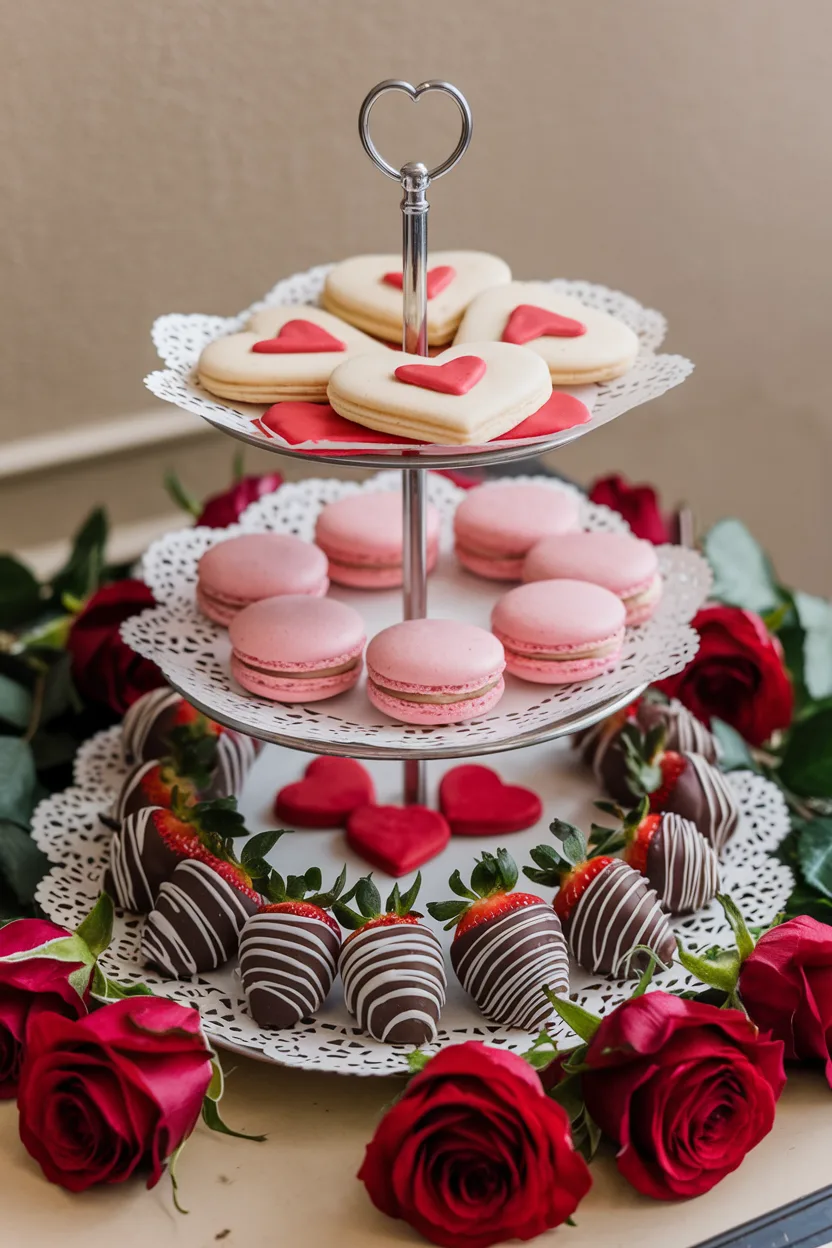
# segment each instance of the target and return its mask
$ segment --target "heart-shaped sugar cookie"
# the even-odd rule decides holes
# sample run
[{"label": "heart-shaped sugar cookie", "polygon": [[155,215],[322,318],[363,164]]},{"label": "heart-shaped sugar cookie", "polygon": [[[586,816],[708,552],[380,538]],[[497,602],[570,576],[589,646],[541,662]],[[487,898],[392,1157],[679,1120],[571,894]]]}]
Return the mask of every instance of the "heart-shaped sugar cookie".
[{"label": "heart-shaped sugar cookie", "polygon": [[577,385],[611,380],[625,373],[634,363],[639,350],[639,341],[634,331],[621,320],[560,293],[545,283],[512,282],[482,293],[467,308],[453,345],[480,343],[488,340],[519,343],[542,358],[548,365],[554,385]]},{"label": "heart-shaped sugar cookie", "polygon": [[355,760],[335,757],[318,757],[309,764],[302,779],[282,788],[276,796],[274,810],[277,818],[297,827],[320,829],[336,828],[344,825],[349,814],[358,807],[374,802],[375,792],[372,779],[364,767]]},{"label": "heart-shaped sugar cookie", "polygon": [[[553,392],[548,370],[541,358],[528,349],[501,342],[486,342],[448,349],[428,364],[419,356],[390,352],[384,357],[377,354],[351,357],[333,371],[327,393],[332,408],[342,416],[368,428],[429,443],[445,445],[479,445],[508,431],[541,408]],[[452,376],[461,368],[455,361],[473,356],[478,362],[473,371],[481,373],[478,380],[461,394],[459,384],[450,393],[423,385],[429,369],[439,379],[448,363],[453,362]],[[398,374],[405,367],[408,371],[404,379]],[[421,379],[413,385],[413,376]]]},{"label": "heart-shaped sugar cookie", "polygon": [[413,871],[440,853],[450,841],[450,829],[446,820],[440,813],[418,805],[404,807],[367,805],[354,810],[349,816],[347,824],[347,840],[351,848],[369,863],[393,877],[400,877]]},{"label": "heart-shaped sugar cookie", "polygon": [[503,835],[527,829],[535,824],[542,816],[542,802],[536,793],[524,787],[504,784],[498,774],[491,769],[480,765],[462,765],[447,772],[440,783],[439,796],[440,807],[451,828],[452,834],[460,836],[476,836]]},{"label": "heart-shaped sugar cookie", "polygon": [[262,309],[252,316],[246,331],[216,339],[203,350],[197,366],[198,380],[210,393],[229,400],[256,403],[271,403],[279,401],[324,401],[329,377],[335,366],[356,353],[383,353],[386,347],[319,307],[295,304]]},{"label": "heart-shaped sugar cookie", "polygon": [[[325,307],[346,321],[375,336],[391,342],[402,342],[401,257],[389,254],[354,257],[334,266],[327,275],[322,300]],[[432,253],[429,260],[427,321],[428,341],[431,345],[445,345],[451,341],[466,308],[475,297],[487,289],[510,282],[510,270],[503,260],[486,253],[466,251]]]}]

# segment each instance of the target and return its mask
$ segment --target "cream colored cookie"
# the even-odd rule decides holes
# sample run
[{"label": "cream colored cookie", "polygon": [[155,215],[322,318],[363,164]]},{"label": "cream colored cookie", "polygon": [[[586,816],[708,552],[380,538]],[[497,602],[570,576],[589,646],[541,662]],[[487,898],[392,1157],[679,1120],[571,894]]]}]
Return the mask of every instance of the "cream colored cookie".
[{"label": "cream colored cookie", "polygon": [[[450,348],[431,360],[400,352],[357,356],[339,365],[331,376],[327,394],[331,405],[337,413],[366,427],[439,445],[479,445],[509,430],[539,409],[553,392],[548,370],[540,357],[519,347],[499,342],[486,342]],[[436,375],[444,368],[440,384],[465,386],[474,374],[481,374],[464,393],[444,393],[424,386],[425,379],[437,385]],[[398,369],[417,369],[418,384],[411,384],[396,375]],[[452,370],[445,367],[461,360]]]},{"label": "cream colored cookie", "polygon": [[[557,292],[545,283],[513,282],[482,293],[467,308],[453,345],[471,342],[506,341],[520,342],[546,361],[555,386],[608,381],[623,375],[634,363],[640,347],[637,335],[621,320]],[[546,324],[546,313],[555,313],[563,322]]]},{"label": "cream colored cookie", "polygon": [[[246,331],[217,339],[203,350],[196,369],[200,383],[214,395],[232,400],[261,404],[282,401],[325,401],[328,379],[334,368],[353,354],[388,350],[379,342],[322,309],[307,305],[282,305],[263,309],[253,315]],[[279,354],[253,349],[271,340],[283,343],[287,349]]]},{"label": "cream colored cookie", "polygon": [[[326,308],[352,324],[385,341],[400,343],[402,338],[402,289],[384,280],[387,274],[402,274],[402,255],[370,255],[351,258],[334,266],[327,276],[322,301]],[[468,305],[474,298],[490,288],[508,283],[511,277],[510,269],[503,260],[487,253],[471,251],[431,252],[428,268],[427,328],[429,344],[440,346],[450,343]],[[433,282],[442,288],[431,294]]]}]

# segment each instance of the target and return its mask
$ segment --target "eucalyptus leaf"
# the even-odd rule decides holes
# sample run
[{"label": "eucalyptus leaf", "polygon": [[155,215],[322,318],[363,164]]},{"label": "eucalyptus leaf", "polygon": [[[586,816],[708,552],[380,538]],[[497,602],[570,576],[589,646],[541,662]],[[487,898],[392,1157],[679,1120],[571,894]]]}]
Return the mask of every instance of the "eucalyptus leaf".
[{"label": "eucalyptus leaf", "polygon": [[0,817],[0,875],[19,903],[26,905],[33,901],[36,889],[49,867],[48,860],[26,831],[16,823]]},{"label": "eucalyptus leaf", "polygon": [[26,687],[7,676],[0,674],[0,720],[13,727],[25,730],[29,724],[32,708],[32,695]]},{"label": "eucalyptus leaf", "polygon": [[0,555],[0,629],[13,629],[29,621],[41,610],[41,586],[28,567],[10,555]]},{"label": "eucalyptus leaf", "polygon": [[779,778],[790,791],[800,797],[832,798],[832,707],[827,707],[795,723],[791,729],[783,759],[779,771]]},{"label": "eucalyptus leaf", "polygon": [[33,755],[30,745],[19,737],[0,737],[0,819],[10,820],[22,826],[28,825],[35,801],[36,774]]},{"label": "eucalyptus leaf", "polygon": [[740,734],[730,725],[719,719],[715,718],[711,720],[711,730],[720,747],[719,768],[725,772],[740,769],[748,769],[758,773],[760,769],[753,757],[747,744]]},{"label": "eucalyptus leaf", "polygon": [[65,594],[83,601],[100,587],[105,560],[105,551],[109,526],[105,511],[99,507],[91,512],[73,537],[70,554],[64,566],[56,573],[51,582],[52,601],[57,605],[62,604]]},{"label": "eucalyptus leaf", "polygon": [[832,899],[832,818],[817,818],[806,823],[799,833],[797,851],[799,865],[806,883],[826,897]]},{"label": "eucalyptus leaf", "polygon": [[809,696],[815,701],[832,695],[832,602],[796,590],[794,594],[795,608],[804,632],[803,679]]},{"label": "eucalyptus leaf", "polygon": [[714,525],[704,538],[703,546],[705,555],[711,567],[714,579],[711,598],[763,614],[773,611],[780,605],[780,599],[771,565],[763,549],[742,522],[734,518],[726,518]]}]

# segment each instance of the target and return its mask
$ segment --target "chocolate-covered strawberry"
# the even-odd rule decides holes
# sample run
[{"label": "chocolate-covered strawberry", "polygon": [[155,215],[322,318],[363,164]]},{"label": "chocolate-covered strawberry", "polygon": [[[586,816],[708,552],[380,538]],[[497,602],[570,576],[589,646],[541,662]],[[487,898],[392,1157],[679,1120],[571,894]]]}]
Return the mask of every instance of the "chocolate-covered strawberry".
[{"label": "chocolate-covered strawberry", "polygon": [[559,888],[552,905],[563,926],[571,952],[582,967],[594,974],[600,973],[617,978],[638,976],[646,967],[649,957],[645,950],[652,951],[664,966],[673,961],[676,942],[656,893],[644,877],[626,862],[603,853],[589,852],[583,835],[576,827],[556,819],[550,826],[557,845],[541,844],[530,851],[535,867],[524,867],[524,874],[534,882]]},{"label": "chocolate-covered strawberry", "polygon": [[174,790],[186,801],[195,802],[235,795],[240,789],[250,762],[246,763],[246,753],[254,757],[252,744],[242,745],[249,739],[241,737],[231,740],[225,733],[221,738],[211,733],[195,735],[186,724],[171,731],[170,752],[163,758],[139,763],[127,774],[110,813],[111,820],[117,827],[125,817],[147,806],[171,807]]},{"label": "chocolate-covered strawberry", "polygon": [[719,871],[715,852],[691,821],[671,812],[658,813],[649,811],[648,798],[643,798],[641,805],[627,815],[618,807],[602,802],[596,803],[600,808],[622,819],[621,831],[593,828],[594,839],[604,851],[608,852],[616,842],[623,848],[623,859],[644,875],[655,889],[665,908],[672,913],[690,913],[708,904],[719,891]]},{"label": "chocolate-covered strawberry", "polygon": [[430,915],[456,929],[451,948],[451,961],[462,987],[471,995],[484,1015],[495,1023],[530,1030],[539,1029],[552,1014],[552,1007],[543,988],[559,993],[568,991],[568,953],[560,922],[552,907],[537,895],[514,891],[519,871],[511,856],[502,848],[495,853],[483,852],[473,871],[469,888],[456,870],[448,882],[458,900],[427,904]]},{"label": "chocolate-covered strawberry", "polygon": [[153,906],[161,886],[182,859],[216,855],[217,841],[248,834],[233,797],[205,803],[187,804],[177,790],[172,796],[172,809],[156,806],[145,807],[125,817],[110,843],[109,865],[105,885],[121,908],[134,913],[146,914]]},{"label": "chocolate-covered strawberry", "polygon": [[421,874],[417,874],[413,884],[403,896],[396,884],[383,910],[378,892],[370,876],[362,878],[355,889],[357,912],[338,901],[333,909],[339,923],[352,930],[342,946],[339,961],[346,1006],[360,1028],[376,1039],[391,1044],[423,1045],[436,1039],[440,1014],[445,1002],[446,978],[442,949],[436,934],[419,921],[423,917],[412,909],[421,885]]},{"label": "chocolate-covered strawberry", "polygon": [[312,867],[302,876],[288,876],[286,882],[274,871],[264,889],[267,901],[246,923],[240,940],[239,955],[242,984],[251,1016],[262,1026],[285,1028],[315,1014],[328,996],[334,982],[341,943],[341,929],[329,911],[342,894],[346,880],[345,866],[330,890],[321,893],[321,871]]},{"label": "chocolate-covered strawberry", "polygon": [[663,728],[653,728],[644,736],[632,723],[625,726],[621,738],[627,761],[630,786],[637,799],[648,796],[650,811],[674,813],[694,823],[698,830],[713,847],[718,857],[738,826],[739,810],[733,791],[722,773],[702,756],[694,753],[681,753],[664,748]]},{"label": "chocolate-covered strawberry", "polygon": [[579,737],[578,742],[584,760],[592,769],[599,786],[617,802],[628,806],[637,795],[632,790],[627,759],[622,740],[622,730],[630,723],[643,734],[664,729],[664,748],[686,753],[696,752],[714,764],[718,759],[718,748],[716,740],[709,730],[676,699],[668,700],[654,690],[650,690],[646,695],[593,727]]},{"label": "chocolate-covered strawberry", "polygon": [[161,885],[154,907],[147,917],[141,944],[142,959],[170,977],[184,978],[217,969],[237,953],[241,933],[247,920],[258,911],[263,899],[257,888],[269,870],[262,857],[274,846],[281,832],[263,832],[246,843],[240,861],[236,860],[227,842],[218,844],[218,855],[206,853],[194,858],[184,858],[178,863],[169,879]]},{"label": "chocolate-covered strawberry", "polygon": [[122,724],[121,743],[123,760],[128,765],[167,757],[170,750],[171,735],[177,728],[186,728],[195,737],[207,735],[240,739],[240,755],[254,760],[260,744],[253,739],[226,729],[205,715],[170,687],[162,687],[150,691],[133,703],[126,713]]}]

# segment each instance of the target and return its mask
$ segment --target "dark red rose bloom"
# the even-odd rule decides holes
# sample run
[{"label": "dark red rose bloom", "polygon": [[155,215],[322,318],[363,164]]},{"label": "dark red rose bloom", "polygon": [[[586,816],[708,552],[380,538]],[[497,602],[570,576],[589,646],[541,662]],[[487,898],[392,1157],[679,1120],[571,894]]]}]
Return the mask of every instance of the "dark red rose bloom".
[{"label": "dark red rose bloom", "polygon": [[451,469],[436,469],[437,474],[445,477],[459,487],[467,490],[475,487],[479,485],[486,479],[483,471],[476,469],[461,470]]},{"label": "dark red rose bloom", "polygon": [[137,997],[117,1001],[76,1022],[44,1013],[30,1025],[27,1054],[22,1068],[18,1101],[21,1141],[50,1181],[75,1192],[95,1185],[123,1182],[139,1170],[149,1172],[148,1187],[158,1182],[169,1159],[195,1127],[212,1074],[209,1049],[203,1036],[198,1011],[161,998]]},{"label": "dark red rose bloom", "polygon": [[618,1144],[617,1164],[622,1174],[639,1191],[658,1200],[702,1195],[740,1165],[746,1154],[772,1129],[776,1104],[785,1083],[782,1041],[761,1038],[754,1024],[739,1010],[722,1009],[655,990],[624,1003],[604,1019],[588,1048],[582,1082],[587,1108],[601,1130]]},{"label": "dark red rose bloom", "polygon": [[196,520],[195,524],[215,528],[224,528],[236,522],[247,507],[261,497],[277,490],[283,481],[283,476],[274,474],[255,475],[244,477],[226,490],[210,497],[204,502],[202,511]]},{"label": "dark red rose bloom", "polygon": [[537,1073],[518,1055],[471,1041],[442,1049],[410,1083],[400,1100],[385,1114],[368,1148],[359,1174],[374,1204],[389,1216],[404,1219],[429,1241],[452,1248],[481,1248],[510,1239],[529,1240],[568,1219],[592,1184],[584,1159],[573,1149],[566,1111],[545,1095]]},{"label": "dark red rose bloom", "polygon": [[[87,1013],[86,999],[92,975],[92,966],[82,960],[71,960],[71,948],[55,946],[55,942],[74,942],[72,933],[50,922],[37,919],[19,919],[0,928],[0,1098],[9,1099],[17,1095],[20,1066],[27,1047],[29,1029],[33,1021],[45,1013],[54,1013],[73,1019]],[[28,951],[31,956],[21,959],[19,954]]]},{"label": "dark red rose bloom", "polygon": [[742,964],[739,979],[740,996],[751,1018],[762,1031],[784,1042],[786,1060],[822,1061],[828,1083],[832,1086],[832,928],[808,916],[800,916],[770,930],[760,938],[754,950]]},{"label": "dark red rose bloom", "polygon": [[622,515],[629,525],[634,535],[658,545],[673,541],[669,524],[661,512],[657,492],[649,485],[630,485],[623,476],[616,474],[597,479],[590,488],[589,497],[592,502],[605,505]]},{"label": "dark red rose bloom", "polygon": [[699,611],[691,623],[700,635],[700,647],[695,657],[683,671],[657,684],[669,697],[676,697],[706,725],[714,716],[730,724],[752,745],[761,745],[778,729],[787,727],[791,721],[793,706],[793,689],[784,664],[783,652],[779,640],[770,634],[761,618],[752,612],[729,606],[713,605]]},{"label": "dark red rose bloom", "polygon": [[76,618],[70,630],[67,645],[72,661],[72,674],[78,692],[86,701],[106,706],[119,715],[123,715],[130,705],[148,691],[165,684],[164,676],[156,665],[138,655],[121,640],[119,630],[123,621],[156,603],[151,592],[143,582],[133,579],[126,579],[104,586],[93,595]]}]

